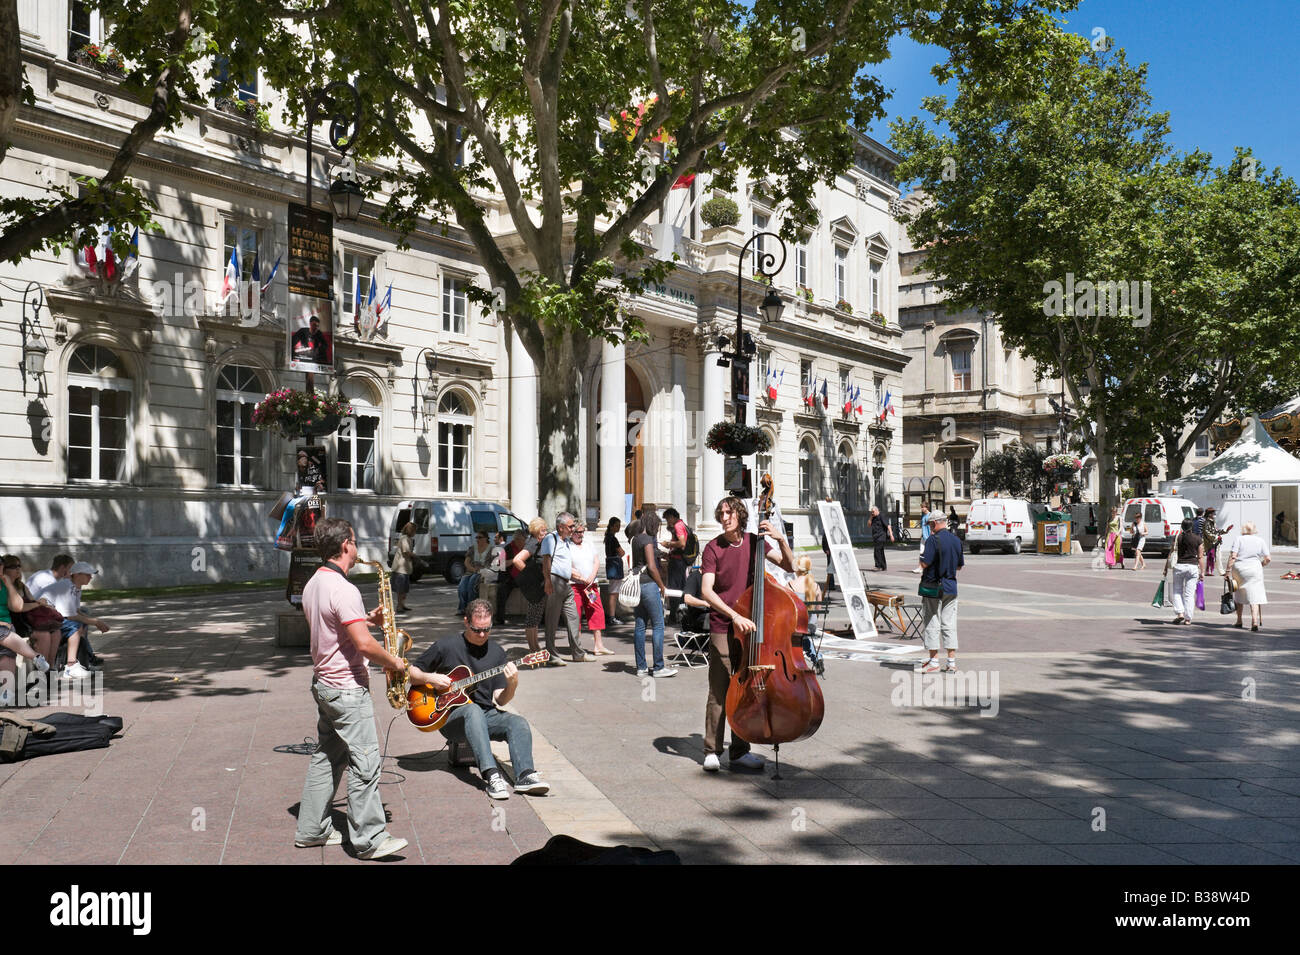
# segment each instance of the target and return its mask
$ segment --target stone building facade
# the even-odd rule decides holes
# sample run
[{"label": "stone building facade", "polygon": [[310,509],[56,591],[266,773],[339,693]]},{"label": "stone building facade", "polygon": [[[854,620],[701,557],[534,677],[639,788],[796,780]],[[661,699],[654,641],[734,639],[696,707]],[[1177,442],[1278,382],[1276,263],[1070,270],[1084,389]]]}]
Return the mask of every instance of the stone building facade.
[{"label": "stone building facade", "polygon": [[[281,576],[287,558],[271,547],[270,507],[292,482],[295,444],[251,427],[251,407],[278,386],[304,388],[304,375],[286,370],[288,299],[282,266],[254,317],[218,303],[231,248],[240,245],[246,285],[256,260],[262,272],[288,247],[287,202],[303,202],[305,155],[302,133],[285,129],[273,109],[269,131],[214,106],[151,143],[132,168],[132,177],[156,204],[161,233],[140,234],[138,263],[125,280],[109,282],[79,266],[75,249],[0,266],[0,359],[13,371],[0,382],[0,548],[37,567],[62,550],[99,565],[98,586],[158,585]],[[397,236],[377,223],[380,195],[370,197],[357,223],[335,222],[333,257],[335,314],[352,314],[355,272],[364,293],[372,274],[381,294],[392,284],[391,316],[371,341],[340,321],[333,344],[335,373],[315,382],[351,399],[355,419],[325,440],[331,468],[328,512],[355,522],[363,556],[382,560],[396,503],[412,497],[502,501],[524,520],[537,513],[537,371],[506,322],[466,298],[467,284],[488,285],[473,246],[457,228],[426,223],[398,250]],[[750,416],[775,439],[769,459],[783,509],[803,546],[815,545],[815,500],[828,491],[841,497],[858,525],[872,500],[890,506],[902,489],[901,417],[872,428],[876,390],[901,391],[905,357],[897,315],[898,235],[888,208],[898,195],[892,153],[863,135],[854,167],[819,195],[820,222],[800,246],[792,245],[775,283],[788,304],[778,323],[759,323],[756,307],[766,289],[741,266],[746,329],[755,340]],[[647,343],[593,348],[589,367],[575,369],[586,412],[579,443],[586,516],[593,522],[624,514],[627,501],[675,504],[703,535],[712,529],[712,505],[724,494],[721,458],[702,447],[707,428],[728,414],[731,377],[717,365],[719,336],[734,336],[739,249],[753,232],[781,228],[780,214],[759,183],[740,183],[738,226],[709,229],[699,219],[699,204],[713,192],[699,179],[695,187],[678,191],[637,237],[649,248],[676,250],[682,261],[665,284],[630,304],[650,332]],[[101,173],[142,108],[119,94],[116,80],[69,58],[100,26],[78,3],[19,0],[23,56],[38,103],[22,107],[0,175],[4,194],[39,194],[51,185]],[[799,371],[828,385],[829,408],[811,409],[803,400]],[[43,375],[26,369],[24,343],[34,336],[49,345]],[[313,172],[319,208],[334,156],[318,144]],[[496,196],[484,195],[490,222],[509,248],[509,219]],[[861,389],[863,413],[843,413],[843,384]],[[783,375],[776,399],[766,398],[761,361]],[[437,412],[426,417],[422,398],[432,388]]]}]

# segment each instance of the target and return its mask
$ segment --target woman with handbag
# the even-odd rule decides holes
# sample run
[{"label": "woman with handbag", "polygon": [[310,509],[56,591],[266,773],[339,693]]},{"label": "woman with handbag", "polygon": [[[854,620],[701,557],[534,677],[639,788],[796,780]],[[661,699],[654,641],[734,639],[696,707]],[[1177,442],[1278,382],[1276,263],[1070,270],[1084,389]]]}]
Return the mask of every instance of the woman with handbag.
[{"label": "woman with handbag", "polygon": [[1145,567],[1145,560],[1143,554],[1143,550],[1148,532],[1147,526],[1141,513],[1139,512],[1132,524],[1132,529],[1134,542],[1135,560],[1134,570],[1138,571]]},{"label": "woman with handbag", "polygon": [[1123,567],[1123,552],[1122,545],[1120,507],[1114,506],[1112,511],[1107,530],[1107,538],[1105,548],[1105,563],[1108,569],[1118,566],[1122,571]]},{"label": "woman with handbag", "polygon": [[1255,522],[1243,522],[1243,532],[1233,544],[1224,573],[1225,577],[1235,573],[1240,582],[1234,592],[1237,616],[1236,628],[1243,627],[1243,605],[1250,604],[1253,633],[1262,628],[1262,606],[1267,603],[1262,568],[1272,561],[1268,543],[1256,534]]},{"label": "woman with handbag", "polygon": [[[652,510],[642,513],[639,532],[632,540],[632,574],[640,580],[641,598],[635,609],[634,650],[637,677],[669,678],[676,675],[676,669],[665,666],[663,649],[664,643],[664,616],[663,599],[666,587],[658,568],[656,553],[660,519]],[[654,668],[652,674],[647,668],[644,644],[647,626],[651,628],[653,646]]]},{"label": "woman with handbag", "polygon": [[[528,523],[529,538],[524,546],[513,558],[512,567],[520,572],[514,581],[515,587],[522,591],[527,602],[525,633],[530,652],[539,651],[538,627],[544,615],[547,603],[541,558],[537,556],[543,539],[548,532],[548,523],[538,516]],[[558,654],[552,653],[549,662],[551,666],[567,666]]]}]

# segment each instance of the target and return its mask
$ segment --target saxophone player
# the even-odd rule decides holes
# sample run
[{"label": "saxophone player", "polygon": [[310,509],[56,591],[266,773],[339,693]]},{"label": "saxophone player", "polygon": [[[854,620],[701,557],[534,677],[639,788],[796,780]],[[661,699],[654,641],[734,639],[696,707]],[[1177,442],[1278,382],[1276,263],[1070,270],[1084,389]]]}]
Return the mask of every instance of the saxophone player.
[{"label": "saxophone player", "polygon": [[370,635],[370,626],[383,626],[383,605],[367,614],[359,589],[346,579],[358,558],[355,533],[349,521],[329,517],[316,525],[316,549],[325,562],[303,588],[303,608],[309,622],[313,665],[312,693],[318,710],[318,750],[311,758],[301,798],[295,842],[298,847],[339,845],[343,836],[331,826],[330,807],[339,777],[348,772],[348,840],[360,858],[369,860],[392,856],[406,847],[408,841],[388,834],[379,790],[380,754],[369,684],[368,661],[396,674],[405,670],[413,681],[428,682],[431,676],[395,657]]}]

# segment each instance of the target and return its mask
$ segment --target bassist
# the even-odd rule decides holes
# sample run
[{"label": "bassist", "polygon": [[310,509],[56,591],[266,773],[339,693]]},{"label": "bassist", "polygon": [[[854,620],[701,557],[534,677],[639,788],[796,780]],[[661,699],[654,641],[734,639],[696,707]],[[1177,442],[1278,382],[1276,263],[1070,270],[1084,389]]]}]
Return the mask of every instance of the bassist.
[{"label": "bassist", "polygon": [[[749,509],[739,497],[729,496],[720,501],[715,510],[715,518],[724,531],[703,549],[701,595],[712,609],[710,616],[709,684],[704,741],[706,754],[703,769],[715,773],[720,767],[720,758],[726,726],[725,703],[731,675],[739,665],[741,648],[733,633],[750,633],[756,628],[754,622],[736,611],[733,606],[750,586],[755,546],[768,546],[767,559],[788,572],[793,572],[793,553],[783,535],[768,520],[759,525],[759,535],[743,532],[749,520]],[[733,730],[729,754],[731,768],[754,771],[763,769],[764,758],[750,752],[750,743],[736,736]],[[776,543],[769,543],[761,534]]]},{"label": "bassist", "polygon": [[514,664],[508,662],[504,648],[489,639],[493,621],[493,607],[487,600],[477,599],[467,605],[464,631],[438,641],[421,655],[412,670],[413,674],[419,669],[436,692],[441,693],[450,688],[452,681],[446,674],[463,665],[475,674],[505,666],[502,673],[474,684],[469,694],[471,703],[452,710],[440,731],[447,740],[454,743],[469,743],[491,799],[502,800],[509,798],[509,787],[492,754],[490,740],[504,740],[508,744],[512,766],[516,775],[515,792],[530,795],[544,795],[549,788],[534,768],[531,731],[528,722],[521,716],[498,709],[513,698],[518,686],[518,673]]}]

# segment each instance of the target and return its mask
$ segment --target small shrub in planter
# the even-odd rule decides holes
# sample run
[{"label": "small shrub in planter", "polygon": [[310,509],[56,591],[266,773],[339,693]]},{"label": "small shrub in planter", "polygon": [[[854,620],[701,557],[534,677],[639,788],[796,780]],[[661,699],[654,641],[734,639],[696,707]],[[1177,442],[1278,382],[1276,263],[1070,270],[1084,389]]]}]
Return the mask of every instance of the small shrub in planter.
[{"label": "small shrub in planter", "polygon": [[813,291],[810,287],[799,285],[797,294],[807,302],[812,303],[814,299],[814,295]]},{"label": "small shrub in planter", "polygon": [[99,70],[106,75],[121,76],[125,74],[125,66],[121,56],[114,48],[101,46],[93,43],[81,47],[73,53],[72,59],[80,65]]},{"label": "small shrub in planter", "polygon": [[714,228],[725,226],[734,226],[739,222],[740,216],[738,207],[734,200],[724,196],[713,198],[704,203],[701,209],[701,217],[707,226]]},{"label": "small shrub in planter", "polygon": [[883,325],[887,325],[887,318],[880,310],[874,310],[871,314],[871,319]]},{"label": "small shrub in planter", "polygon": [[847,300],[841,299],[837,301],[837,302],[835,307],[839,310],[848,313],[852,313],[854,307]]}]

